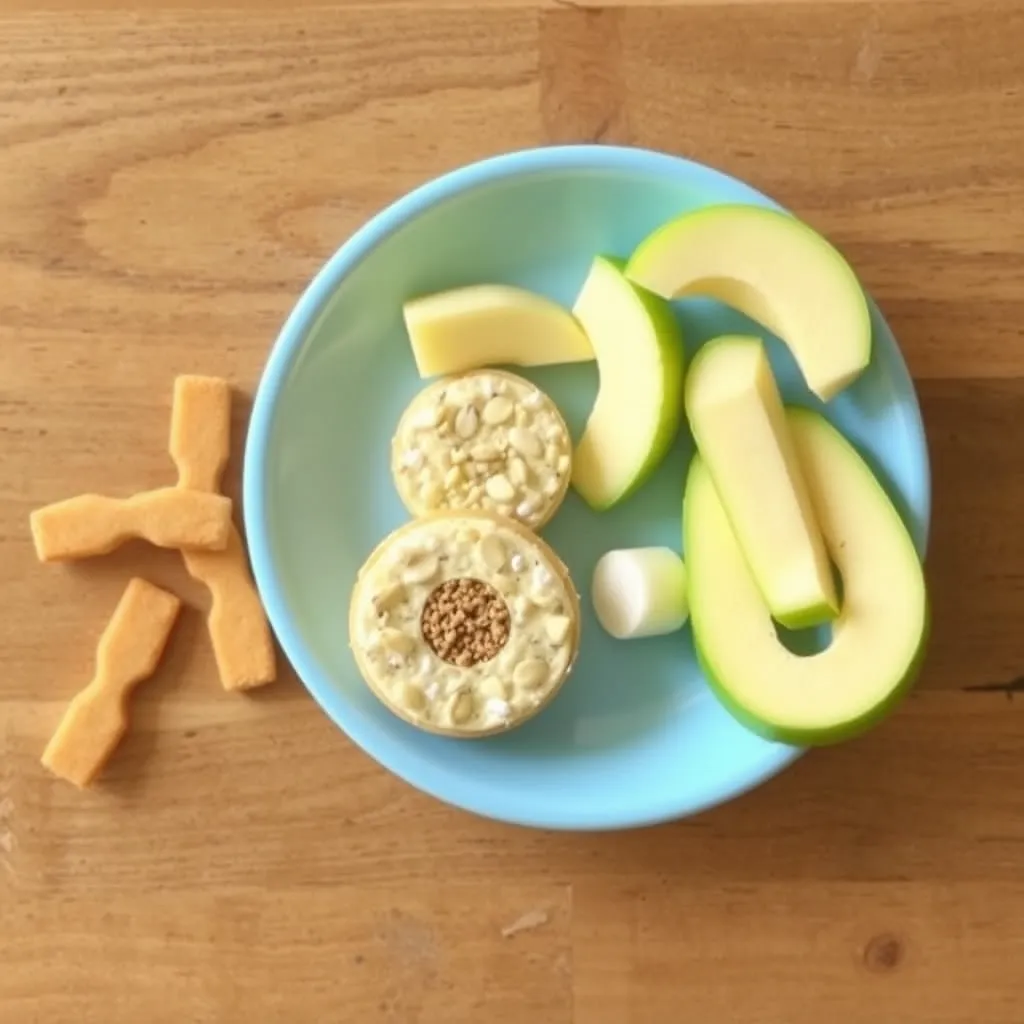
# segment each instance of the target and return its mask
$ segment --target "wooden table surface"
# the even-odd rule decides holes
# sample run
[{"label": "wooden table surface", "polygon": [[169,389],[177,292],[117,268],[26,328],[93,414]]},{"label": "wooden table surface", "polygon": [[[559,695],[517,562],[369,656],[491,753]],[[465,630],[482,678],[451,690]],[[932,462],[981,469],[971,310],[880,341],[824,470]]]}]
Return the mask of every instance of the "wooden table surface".
[{"label": "wooden table surface", "polygon": [[[288,0],[2,0],[0,25],[0,657],[0,1019],[6,1024],[240,1022],[647,1024],[819,1024],[830,1015],[843,1024],[1022,1024],[1024,1010],[1024,685],[1024,79],[1024,2],[590,3],[568,0],[322,4]],[[581,140],[639,144],[683,153],[745,178],[809,219],[845,249],[890,319],[918,383],[933,455],[935,518],[929,565],[935,612],[930,657],[917,691],[890,720],[861,740],[810,755],[764,788],[693,820],[625,835],[544,834],[481,821],[428,798],[386,774],[332,726],[291,674],[249,700],[220,692],[200,610],[205,600],[174,554],[135,547],[71,569],[38,565],[27,532],[31,508],[87,489],[119,494],[174,481],[165,448],[172,377],[185,371],[225,375],[250,395],[281,320],[321,261],[367,216],[415,184],[466,161],[519,146]],[[88,678],[94,642],[132,571],[179,591],[189,602],[158,675],[139,689],[132,730],[96,789],[82,794],[43,771],[38,758],[68,699]],[[237,494],[239,442],[229,476]]]}]

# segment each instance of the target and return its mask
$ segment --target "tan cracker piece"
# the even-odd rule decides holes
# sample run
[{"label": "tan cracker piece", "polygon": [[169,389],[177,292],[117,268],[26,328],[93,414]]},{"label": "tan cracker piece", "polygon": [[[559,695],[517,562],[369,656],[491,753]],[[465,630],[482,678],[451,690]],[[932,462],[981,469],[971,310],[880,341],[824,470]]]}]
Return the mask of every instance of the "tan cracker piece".
[{"label": "tan cracker piece", "polygon": [[98,643],[94,676],[90,684],[73,698],[42,756],[42,764],[56,775],[82,788],[89,784],[117,746],[128,727],[126,702],[134,687],[153,673],[162,655],[180,607],[177,597],[139,578],[132,578],[129,583],[112,617]]},{"label": "tan cracker piece", "polygon": [[488,512],[465,510],[430,515],[400,526],[373,550],[360,570],[352,595],[349,620],[350,645],[357,665],[369,688],[391,711],[419,729],[455,738],[481,738],[510,730],[540,713],[556,696],[575,664],[580,638],[580,602],[566,567],[542,538],[517,521]]},{"label": "tan cracker piece", "polygon": [[129,539],[141,538],[159,547],[189,549],[224,550],[229,540],[232,501],[226,497],[170,487],[141,492],[124,500],[95,494],[83,494],[33,511],[30,521],[37,557],[44,562],[68,560],[106,554]]},{"label": "tan cracker piece", "polygon": [[[226,549],[218,552],[182,551],[187,571],[210,590],[212,602],[207,622],[222,685],[227,690],[248,689],[271,682],[276,678],[276,663],[273,643],[263,607],[249,572],[244,542],[233,524]],[[181,375],[175,382],[169,449],[179,472],[179,488],[216,493],[230,453],[230,386],[220,378]]]},{"label": "tan cracker piece", "polygon": [[554,516],[565,497],[571,476],[572,444],[569,431],[554,401],[531,381],[506,371],[483,369],[437,380],[419,393],[402,414],[391,445],[391,470],[401,501],[415,517],[441,510],[482,510],[512,518],[537,532]]}]

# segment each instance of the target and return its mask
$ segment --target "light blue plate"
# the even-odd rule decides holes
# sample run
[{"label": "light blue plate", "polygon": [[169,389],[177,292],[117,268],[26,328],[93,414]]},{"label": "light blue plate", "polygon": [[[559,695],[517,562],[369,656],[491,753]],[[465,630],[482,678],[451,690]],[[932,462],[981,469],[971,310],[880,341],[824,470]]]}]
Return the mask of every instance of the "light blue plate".
[{"label": "light blue plate", "polygon": [[[256,581],[283,649],[315,699],[349,737],[385,767],[427,793],[473,812],[516,823],[562,829],[613,829],[650,824],[687,815],[740,794],[775,774],[801,753],[795,748],[765,742],[736,723],[711,696],[696,665],[690,632],[626,643],[604,636],[591,613],[587,594],[592,567],[607,548],[663,544],[679,549],[682,487],[692,442],[684,435],[652,481],[622,507],[601,515],[590,512],[573,493],[544,534],[567,563],[584,598],[583,642],[577,668],[552,706],[527,725],[492,740],[460,741],[425,735],[389,714],[361,681],[347,646],[347,607],[356,572],[376,542],[407,519],[390,479],[387,448],[401,410],[420,388],[400,314],[406,297],[475,282],[504,282],[524,286],[570,305],[596,252],[626,256],[653,228],[680,212],[723,201],[775,205],[752,188],[711,169],[667,155],[625,148],[582,146],[522,151],[468,166],[419,188],[381,213],[349,239],[318,274],[289,317],[268,362],[255,402],[245,457],[244,506]],[[900,506],[923,554],[929,517],[929,471],[925,440],[914,389],[896,343],[876,310],[874,361],[858,382],[829,405],[827,413],[870,458]],[[597,369],[589,364],[526,372],[558,400],[576,437],[596,392]],[[677,305],[689,356],[705,338],[753,325],[710,301],[688,301]],[[786,398],[815,405],[784,348],[772,341],[772,358]]]}]

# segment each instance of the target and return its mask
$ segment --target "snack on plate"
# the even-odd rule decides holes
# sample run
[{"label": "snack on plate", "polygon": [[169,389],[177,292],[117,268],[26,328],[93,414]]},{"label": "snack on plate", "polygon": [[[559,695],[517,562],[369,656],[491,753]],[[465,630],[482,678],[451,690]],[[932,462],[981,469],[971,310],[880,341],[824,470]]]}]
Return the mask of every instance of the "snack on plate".
[{"label": "snack on plate", "polygon": [[572,309],[587,332],[596,353],[599,375],[598,393],[573,454],[572,487],[594,511],[606,511],[626,500],[640,488],[660,466],[673,446],[682,418],[681,394],[684,376],[685,353],[682,337],[670,304],[628,280],[622,272],[622,260],[600,256],[595,258]]},{"label": "snack on plate", "polygon": [[392,471],[401,500],[416,517],[443,509],[488,511],[512,518],[536,531],[551,519],[565,497],[571,473],[571,439],[564,420],[552,400],[529,380],[507,372],[487,369],[441,380],[421,391],[402,414],[392,445]]},{"label": "snack on plate", "polygon": [[231,522],[232,501],[224,496],[171,488],[161,488],[121,499],[92,494],[82,495],[46,506],[31,513],[30,523],[37,555],[42,562],[76,559],[109,553],[128,539],[141,538],[159,547],[212,550],[221,550],[227,545]]},{"label": "snack on plate", "polygon": [[359,573],[350,605],[350,642],[358,667],[369,687],[384,704],[403,719],[427,731],[455,737],[481,737],[505,731],[533,717],[553,699],[575,663],[579,641],[579,599],[564,564],[542,539],[514,520],[483,512],[439,513],[411,522],[392,533],[373,551]]},{"label": "snack on plate", "polygon": [[884,487],[860,453],[820,412],[789,406],[784,414],[811,496],[813,509],[842,583],[843,601],[826,647],[809,657],[791,650],[778,635],[770,611],[744,555],[709,467],[699,454],[690,464],[684,497],[683,530],[689,576],[692,628],[697,657],[713,693],[738,720],[770,741],[806,745],[829,744],[856,736],[888,714],[911,686],[919,670],[929,634],[930,617],[926,578],[913,538]]},{"label": "snack on plate", "polygon": [[126,701],[133,688],[155,671],[179,611],[180,602],[177,597],[139,578],[132,578],[98,644],[94,677],[87,687],[74,696],[42,757],[42,764],[56,775],[80,787],[87,786],[109,757],[127,729]]},{"label": "snack on plate", "polygon": [[593,572],[591,592],[595,615],[604,630],[616,639],[630,639],[664,635],[681,629],[688,616],[686,567],[680,556],[666,546],[641,547],[608,551],[598,561]]},{"label": "snack on plate", "polygon": [[789,629],[801,629],[834,619],[840,610],[831,561],[813,506],[811,493],[787,420],[781,397],[763,342],[758,337],[722,336],[706,342],[693,361],[685,384],[685,407],[696,448],[709,472],[750,570],[775,620]]},{"label": "snack on plate", "polygon": [[[209,588],[212,601],[207,621],[220,680],[226,690],[248,689],[274,681],[276,677],[275,650],[266,616],[250,573],[244,543],[238,529],[232,523],[226,548],[216,552],[182,551],[188,573]],[[169,449],[179,472],[179,487],[196,491],[217,492],[230,453],[230,387],[226,381],[213,377],[181,376],[175,382]]]},{"label": "snack on plate", "polygon": [[719,300],[770,330],[788,347],[811,392],[827,403],[859,376],[871,362],[872,326],[868,301],[851,266],[833,245],[803,222],[785,212],[755,205],[731,203],[703,207],[680,215],[657,228],[636,247],[625,268],[628,278],[666,300],[697,296]]},{"label": "snack on plate", "polygon": [[505,364],[531,366],[594,360],[594,353],[587,335],[571,313],[547,297],[517,287],[500,284],[475,284],[420,297],[404,303],[403,313],[418,371],[421,377],[457,373],[481,367]]}]

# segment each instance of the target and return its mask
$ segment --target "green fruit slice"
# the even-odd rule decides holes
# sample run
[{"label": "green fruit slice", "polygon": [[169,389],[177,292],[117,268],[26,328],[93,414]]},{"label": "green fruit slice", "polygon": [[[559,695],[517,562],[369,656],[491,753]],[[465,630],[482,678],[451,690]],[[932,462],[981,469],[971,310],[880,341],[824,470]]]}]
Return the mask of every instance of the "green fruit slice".
[{"label": "green fruit slice", "polygon": [[710,684],[725,706],[741,721],[766,738],[805,745],[833,743],[863,731],[888,712],[911,685],[927,642],[928,610],[924,573],[909,533],[879,482],[853,447],[819,414],[804,410],[788,410],[787,417],[826,544],[843,580],[842,608],[832,626],[831,644],[818,654],[803,657],[789,651],[778,638],[769,611],[746,564],[706,465],[699,456],[694,459],[687,481],[684,503],[684,541],[689,577],[689,599],[696,649]]},{"label": "green fruit slice", "polygon": [[626,279],[622,271],[622,261],[597,257],[572,310],[588,335],[597,359],[600,378],[598,395],[573,458],[572,486],[596,510],[609,509],[631,495],[648,479],[670,448],[681,422],[684,355],[679,330],[669,304]]},{"label": "green fruit slice", "polygon": [[851,267],[833,246],[804,223],[784,213],[751,205],[720,205],[688,213],[660,227],[640,244],[627,264],[627,277],[664,298],[698,295],[714,298],[740,311],[772,331],[789,346],[809,388],[823,400],[830,399],[866,369],[871,357],[871,322],[866,298]]},{"label": "green fruit slice", "polygon": [[831,566],[770,363],[759,338],[727,336],[705,343],[691,365],[685,384],[685,407],[696,445],[710,474],[749,567],[774,619],[794,630],[833,619],[839,608]]}]

